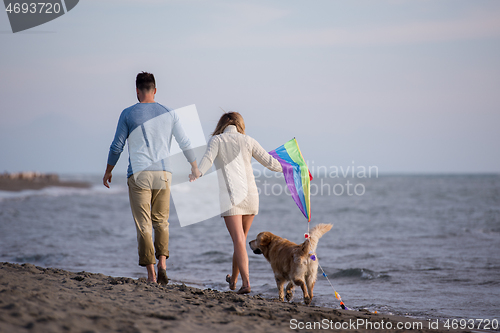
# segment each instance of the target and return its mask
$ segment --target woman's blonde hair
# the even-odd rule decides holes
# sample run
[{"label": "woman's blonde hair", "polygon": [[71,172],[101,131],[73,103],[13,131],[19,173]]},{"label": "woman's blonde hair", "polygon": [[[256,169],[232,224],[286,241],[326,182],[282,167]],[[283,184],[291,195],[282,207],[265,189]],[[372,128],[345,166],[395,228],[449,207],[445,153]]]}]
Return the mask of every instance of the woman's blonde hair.
[{"label": "woman's blonde hair", "polygon": [[217,126],[212,134],[212,136],[218,135],[223,133],[227,126],[232,125],[236,126],[238,132],[242,134],[245,134],[245,124],[242,116],[237,112],[225,112],[221,117],[218,122]]}]

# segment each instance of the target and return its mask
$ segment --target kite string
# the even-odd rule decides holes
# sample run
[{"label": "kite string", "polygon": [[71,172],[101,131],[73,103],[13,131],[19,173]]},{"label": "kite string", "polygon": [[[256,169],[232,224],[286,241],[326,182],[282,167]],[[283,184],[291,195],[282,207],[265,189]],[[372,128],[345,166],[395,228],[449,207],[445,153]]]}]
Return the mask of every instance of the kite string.
[{"label": "kite string", "polygon": [[330,285],[334,293],[335,298],[340,301],[340,306],[343,308],[341,309],[345,309],[349,310],[350,309],[346,307],[341,298],[340,294],[338,294],[330,280],[320,264],[319,265],[319,260],[316,254],[314,254],[315,258],[318,262],[318,265],[322,272],[322,275],[326,278]]},{"label": "kite string", "polygon": [[[315,253],[310,252],[310,259],[318,262],[318,265],[322,272],[322,275],[326,278],[330,285],[334,293],[335,298],[340,301],[340,306],[343,308],[341,309],[345,309],[350,310],[345,305],[342,300],[340,294],[336,291],[334,287],[323,268],[322,267],[319,263],[319,260],[317,254]],[[310,238],[310,224],[308,221],[308,231],[306,235],[306,238]]]},{"label": "kite string", "polygon": [[335,289],[333,285],[325,272],[322,267],[319,263],[319,259],[318,261],[318,265],[321,270],[323,275],[327,280],[332,288],[334,292],[334,296],[336,294],[338,294]]}]

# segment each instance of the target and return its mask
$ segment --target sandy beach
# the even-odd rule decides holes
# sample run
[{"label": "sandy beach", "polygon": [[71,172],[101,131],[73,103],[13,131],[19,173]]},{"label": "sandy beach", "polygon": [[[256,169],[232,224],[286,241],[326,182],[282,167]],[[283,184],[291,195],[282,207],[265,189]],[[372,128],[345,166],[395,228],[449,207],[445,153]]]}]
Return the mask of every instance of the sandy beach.
[{"label": "sandy beach", "polygon": [[[223,292],[207,289],[203,290],[183,285],[170,284],[164,287],[146,283],[144,279],[119,278],[85,272],[74,273],[55,268],[43,268],[28,264],[0,263],[0,332],[158,332],[167,330],[171,332],[300,332],[313,331],[306,326],[321,323],[323,330],[358,332],[368,331],[387,332],[407,331],[403,329],[397,329],[397,325],[413,325],[415,332],[448,332],[445,328],[430,329],[427,321],[419,322],[409,318],[370,313],[366,311],[350,311],[303,305],[299,303],[286,303],[264,299],[258,295],[241,296],[229,291]],[[365,325],[379,325],[380,329],[370,329]],[[360,323],[355,329],[352,323]]]}]

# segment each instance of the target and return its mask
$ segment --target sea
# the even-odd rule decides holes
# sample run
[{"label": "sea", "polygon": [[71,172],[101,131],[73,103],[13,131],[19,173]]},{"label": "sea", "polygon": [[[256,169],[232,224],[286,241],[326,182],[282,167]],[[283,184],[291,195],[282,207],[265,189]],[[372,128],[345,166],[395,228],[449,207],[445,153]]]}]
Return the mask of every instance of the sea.
[{"label": "sea", "polygon": [[[297,243],[302,243],[309,228],[319,223],[332,223],[333,227],[319,242],[317,253],[318,261],[325,274],[320,269],[314,291],[313,305],[339,309],[339,302],[334,295],[335,289],[347,307],[424,319],[475,319],[500,320],[500,175],[371,175],[360,178],[356,175],[316,176],[311,183],[311,223],[304,217],[287,191],[283,180],[261,172],[256,179],[260,193],[260,209],[249,232],[248,242],[262,231],[268,231]],[[44,267],[54,267],[76,272],[83,271],[135,278],[146,277],[146,270],[138,265],[136,233],[129,205],[126,178],[115,174],[110,190],[101,184],[102,175],[62,175],[62,179],[91,182],[92,187],[87,189],[53,187],[35,191],[0,192],[0,262],[29,263]],[[225,276],[230,273],[233,247],[223,219],[218,216],[181,228],[175,209],[175,198],[172,199],[170,215],[170,257],[167,261],[167,272],[172,283],[229,291]],[[247,246],[252,294],[271,299],[277,299],[277,290],[271,268],[263,256],[254,254]],[[297,287],[294,302],[302,302],[301,290]],[[193,209],[199,209],[202,203],[193,202]]]}]

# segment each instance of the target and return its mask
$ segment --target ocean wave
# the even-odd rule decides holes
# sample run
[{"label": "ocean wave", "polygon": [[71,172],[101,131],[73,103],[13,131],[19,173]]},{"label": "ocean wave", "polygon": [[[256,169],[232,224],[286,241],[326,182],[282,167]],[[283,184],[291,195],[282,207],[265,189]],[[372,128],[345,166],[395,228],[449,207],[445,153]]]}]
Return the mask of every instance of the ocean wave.
[{"label": "ocean wave", "polygon": [[333,278],[355,278],[364,280],[383,279],[389,279],[390,275],[362,268],[352,268],[348,269],[345,269],[330,275]]},{"label": "ocean wave", "polygon": [[232,262],[232,257],[230,253],[226,253],[221,251],[208,251],[195,256],[197,258],[191,261],[194,263],[201,265],[199,266],[210,266],[213,264],[229,263]]},{"label": "ocean wave", "polygon": [[226,252],[218,251],[209,251],[202,253],[201,256],[208,256],[212,257],[221,256],[227,256],[227,254]]},{"label": "ocean wave", "polygon": [[490,281],[486,281],[478,283],[478,285],[487,285],[485,286],[494,285],[499,285],[500,283],[500,281],[496,280],[488,280]]},{"label": "ocean wave", "polygon": [[68,257],[70,255],[63,253],[58,253],[54,254],[44,254],[24,255],[18,256],[10,260],[15,263],[29,263],[46,267],[56,264],[60,263],[61,260]]}]

